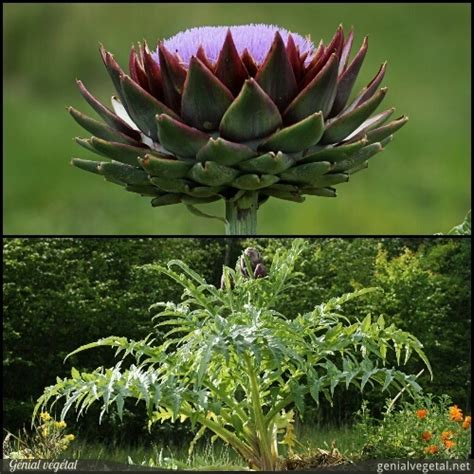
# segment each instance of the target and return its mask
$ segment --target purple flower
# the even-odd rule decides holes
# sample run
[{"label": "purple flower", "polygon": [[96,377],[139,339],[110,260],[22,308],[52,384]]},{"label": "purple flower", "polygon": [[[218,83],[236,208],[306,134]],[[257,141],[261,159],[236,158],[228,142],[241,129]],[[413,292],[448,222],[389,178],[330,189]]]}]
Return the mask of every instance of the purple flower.
[{"label": "purple flower", "polygon": [[98,121],[70,107],[69,112],[79,124],[94,136],[76,139],[86,149],[113,161],[93,161],[74,158],[72,164],[84,170],[101,175],[108,181],[124,187],[128,191],[151,197],[154,207],[182,203],[199,214],[193,205],[226,200],[226,231],[231,234],[256,232],[256,210],[271,197],[297,202],[305,201],[305,196],[336,197],[335,185],[347,182],[352,175],[368,167],[367,161],[383,149],[408,119],[404,116],[388,122],[395,108],[375,113],[385,96],[388,88],[379,88],[386,71],[385,62],[370,82],[356,95],[352,91],[368,49],[367,37],[351,60],[353,31],[345,35],[341,25],[327,45],[320,41],[316,49],[310,39],[276,26],[260,24],[193,28],[159,42],[156,51],[151,51],[146,43],[131,50],[127,74],[108,51],[101,47],[102,58],[116,90],[111,109],[100,102],[78,81],[81,94],[104,121]]},{"label": "purple flower", "polygon": [[[198,49],[202,46],[209,60],[214,63],[217,61],[228,31],[230,30],[238,53],[242,55],[246,48],[257,64],[262,64],[274,40],[275,33],[279,32],[286,45],[290,32],[283,28],[274,25],[256,24],[248,25],[195,27],[179,33],[163,41],[163,45],[171,52],[178,55],[184,64],[188,65],[192,56],[196,55]],[[313,43],[309,40],[296,33],[291,33],[295,44],[302,54],[307,52],[308,58],[314,49]],[[153,56],[159,63],[158,51]]]}]

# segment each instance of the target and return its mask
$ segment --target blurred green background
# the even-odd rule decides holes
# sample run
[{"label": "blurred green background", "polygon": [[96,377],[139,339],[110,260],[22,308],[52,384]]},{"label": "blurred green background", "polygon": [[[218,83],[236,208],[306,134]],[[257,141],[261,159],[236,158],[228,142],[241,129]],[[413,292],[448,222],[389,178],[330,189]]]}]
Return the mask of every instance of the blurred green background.
[{"label": "blurred green background", "polygon": [[[264,234],[428,234],[447,231],[462,220],[470,205],[470,4],[126,4],[4,4],[4,233],[14,234],[223,234],[221,222],[195,217],[182,206],[152,209],[148,199],[129,193],[69,165],[70,156],[93,157],[71,141],[73,137],[85,135],[64,108],[71,104],[85,112],[90,112],[75,86],[75,78],[81,78],[96,95],[108,103],[113,88],[98,53],[98,41],[112,51],[122,65],[126,66],[131,43],[145,39],[151,44],[192,26],[265,22],[277,24],[302,34],[310,34],[314,41],[329,40],[339,23],[356,28],[356,45],[368,33],[370,45],[355,91],[367,84],[384,60],[390,61],[384,84],[390,88],[384,106],[397,106],[397,114],[408,114],[410,121],[384,153],[374,158],[367,170],[355,176],[350,183],[339,186],[337,199],[310,197],[302,204],[272,199],[260,209],[258,232]],[[221,202],[202,207],[208,212],[224,215]]]}]

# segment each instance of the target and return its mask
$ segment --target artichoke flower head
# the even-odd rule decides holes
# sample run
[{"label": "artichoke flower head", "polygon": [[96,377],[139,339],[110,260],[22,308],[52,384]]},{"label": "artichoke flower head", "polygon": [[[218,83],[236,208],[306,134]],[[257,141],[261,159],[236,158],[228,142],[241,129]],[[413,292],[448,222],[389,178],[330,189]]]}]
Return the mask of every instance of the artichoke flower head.
[{"label": "artichoke flower head", "polygon": [[238,262],[238,266],[243,276],[247,278],[249,277],[249,271],[254,278],[262,278],[266,276],[266,269],[264,264],[263,259],[259,251],[252,247],[247,247],[239,258]]},{"label": "artichoke flower head", "polygon": [[[247,247],[237,259],[235,271],[241,274],[246,279],[254,279],[265,278],[268,273],[262,256],[258,250],[252,247]],[[233,290],[235,283],[231,275],[226,282],[225,274],[222,272],[220,283],[220,288],[224,290],[228,287]]]},{"label": "artichoke flower head", "polygon": [[308,195],[336,197],[335,185],[348,181],[351,175],[367,167],[367,160],[382,150],[391,140],[394,132],[406,123],[407,117],[403,116],[388,122],[394,108],[373,115],[386,94],[387,88],[379,88],[387,67],[385,62],[370,82],[350,100],[353,87],[367,51],[367,37],[350,61],[353,31],[346,36],[341,25],[327,45],[321,41],[317,47],[308,38],[272,25],[241,25],[237,26],[193,28],[159,42],[155,51],[145,43],[131,49],[127,75],[108,50],[101,46],[100,53],[116,91],[109,108],[92,95],[80,80],[78,85],[82,95],[103,121],[92,118],[71,107],[69,111],[75,120],[93,136],[89,138],[75,138],[78,144],[108,160],[95,161],[73,158],[72,164],[84,170],[98,174],[132,192],[151,197],[153,206],[183,203],[196,213],[194,205],[222,199],[239,210],[256,209],[270,197],[300,202]]}]

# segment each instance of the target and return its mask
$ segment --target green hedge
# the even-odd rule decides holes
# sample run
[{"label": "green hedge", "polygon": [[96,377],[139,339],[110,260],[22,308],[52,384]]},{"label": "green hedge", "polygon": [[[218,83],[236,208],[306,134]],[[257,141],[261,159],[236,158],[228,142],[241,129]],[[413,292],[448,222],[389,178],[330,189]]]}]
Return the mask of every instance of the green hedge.
[{"label": "green hedge", "polygon": [[[12,431],[29,422],[33,402],[56,377],[67,375],[72,365],[85,369],[110,364],[113,356],[107,349],[82,353],[63,364],[66,354],[80,345],[110,334],[139,338],[150,331],[149,305],[157,301],[178,299],[182,291],[173,282],[158,275],[146,264],[180,258],[214,284],[218,284],[223,262],[233,265],[241,249],[249,244],[259,246],[269,264],[276,247],[288,244],[289,239],[177,239],[173,238],[147,239],[104,238],[98,239],[16,239],[4,239],[4,426]],[[470,240],[447,238],[427,239],[388,239],[311,239],[298,268],[302,275],[279,304],[281,311],[290,316],[307,310],[322,301],[363,286],[379,286],[385,291],[353,305],[350,312],[356,316],[385,314],[386,319],[415,334],[423,343],[434,368],[435,378],[432,382],[423,376],[423,384],[431,393],[448,393],[455,402],[469,411]],[[130,405],[122,423],[112,414],[98,430],[95,410],[76,426],[84,436],[109,439],[119,433],[127,433],[127,438],[163,435],[167,440],[180,439],[187,433],[186,425],[178,431],[167,426],[157,428],[157,432],[147,435],[141,406]],[[312,422],[346,422],[360,405],[361,397],[359,393],[339,391],[332,408],[325,405],[308,413]],[[365,394],[375,405],[382,404],[380,393]],[[418,372],[416,364],[409,369]]]}]

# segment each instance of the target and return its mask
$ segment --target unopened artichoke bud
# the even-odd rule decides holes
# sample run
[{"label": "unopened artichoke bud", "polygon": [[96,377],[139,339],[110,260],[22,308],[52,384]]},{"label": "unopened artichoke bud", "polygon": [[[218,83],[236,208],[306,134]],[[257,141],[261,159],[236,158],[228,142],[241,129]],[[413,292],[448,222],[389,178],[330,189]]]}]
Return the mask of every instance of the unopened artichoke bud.
[{"label": "unopened artichoke bud", "polygon": [[253,273],[258,265],[262,263],[263,265],[263,260],[259,252],[255,248],[249,247],[244,250],[243,255],[239,258],[239,262],[240,270],[243,276],[248,278],[249,276],[247,269],[246,261],[246,257],[249,259],[251,267],[252,273]]},{"label": "unopened artichoke bud", "polygon": [[253,268],[257,266],[256,265],[262,261],[262,258],[259,252],[255,248],[249,247],[244,250],[243,254],[249,257],[251,263]]},{"label": "unopened artichoke bud", "polygon": [[256,267],[254,271],[254,278],[263,278],[267,276],[267,271],[265,266],[263,263],[259,263]]}]

